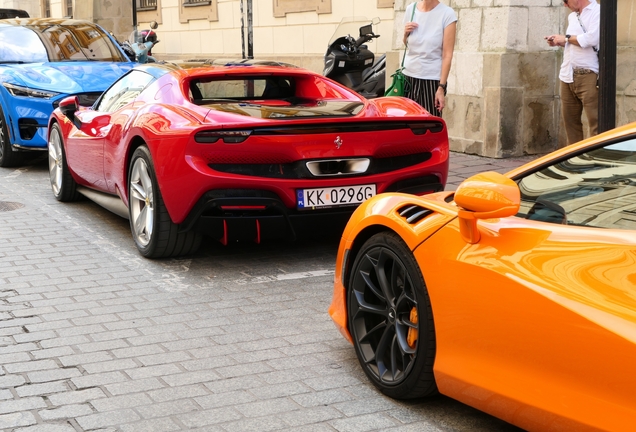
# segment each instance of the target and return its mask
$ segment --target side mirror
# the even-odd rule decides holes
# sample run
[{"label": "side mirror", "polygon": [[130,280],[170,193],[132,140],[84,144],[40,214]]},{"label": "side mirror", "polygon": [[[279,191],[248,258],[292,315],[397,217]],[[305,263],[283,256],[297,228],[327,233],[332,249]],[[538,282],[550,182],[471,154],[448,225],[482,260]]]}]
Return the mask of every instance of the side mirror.
[{"label": "side mirror", "polygon": [[77,112],[79,108],[79,98],[76,96],[70,96],[63,99],[59,104],[59,108],[64,115],[72,121],[74,120],[75,116],[75,112]]},{"label": "side mirror", "polygon": [[158,28],[158,23],[156,21],[152,21],[150,24],[150,28],[153,29],[153,30]]},{"label": "side mirror", "polygon": [[87,135],[93,137],[103,133],[103,128],[110,124],[111,114],[90,110],[83,110],[78,112],[75,118],[74,123],[76,127]]},{"label": "side mirror", "polygon": [[479,219],[500,218],[512,216],[518,213],[520,205],[520,192],[517,184],[507,177],[495,172],[487,172],[470,177],[459,185],[454,197],[455,203],[461,208],[458,213],[460,224],[460,233],[466,242],[473,244],[479,241],[480,235],[475,222]]}]

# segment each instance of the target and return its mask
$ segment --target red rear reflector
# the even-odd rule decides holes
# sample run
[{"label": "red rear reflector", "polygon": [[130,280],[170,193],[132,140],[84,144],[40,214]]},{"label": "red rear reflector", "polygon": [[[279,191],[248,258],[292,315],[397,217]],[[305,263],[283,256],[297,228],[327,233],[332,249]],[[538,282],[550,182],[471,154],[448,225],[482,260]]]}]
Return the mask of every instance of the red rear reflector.
[{"label": "red rear reflector", "polygon": [[228,231],[227,224],[226,220],[223,220],[223,236],[220,240],[221,243],[225,246],[227,246],[228,242]]}]

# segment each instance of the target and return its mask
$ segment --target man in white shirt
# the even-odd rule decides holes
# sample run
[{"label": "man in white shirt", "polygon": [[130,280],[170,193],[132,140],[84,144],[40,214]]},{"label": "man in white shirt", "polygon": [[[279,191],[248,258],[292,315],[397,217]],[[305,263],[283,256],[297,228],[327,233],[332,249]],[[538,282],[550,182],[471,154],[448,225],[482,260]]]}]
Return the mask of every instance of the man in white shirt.
[{"label": "man in white shirt", "polygon": [[565,6],[573,12],[568,15],[568,25],[565,35],[551,35],[545,37],[549,46],[564,46],[563,60],[559,76],[561,83],[561,106],[568,144],[576,143],[584,138],[581,116],[584,110],[589,126],[590,137],[597,134],[598,120],[598,88],[597,84],[599,69],[598,52],[600,20],[600,5],[594,0],[563,0]]}]

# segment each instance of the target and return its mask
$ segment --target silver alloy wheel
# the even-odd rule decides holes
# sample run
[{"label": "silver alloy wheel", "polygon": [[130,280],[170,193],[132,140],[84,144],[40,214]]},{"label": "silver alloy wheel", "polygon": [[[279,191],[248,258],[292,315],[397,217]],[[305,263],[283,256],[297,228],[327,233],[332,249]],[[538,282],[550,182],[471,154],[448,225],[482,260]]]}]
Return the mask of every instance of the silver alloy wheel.
[{"label": "silver alloy wheel", "polygon": [[48,147],[49,172],[51,185],[55,196],[58,197],[61,193],[63,178],[63,163],[62,144],[60,136],[56,129],[52,129],[49,140]]},{"label": "silver alloy wheel", "polygon": [[134,163],[130,176],[130,196],[129,200],[131,223],[135,239],[140,246],[144,247],[148,245],[152,238],[154,226],[154,204],[153,187],[148,165],[143,158],[137,158]]}]

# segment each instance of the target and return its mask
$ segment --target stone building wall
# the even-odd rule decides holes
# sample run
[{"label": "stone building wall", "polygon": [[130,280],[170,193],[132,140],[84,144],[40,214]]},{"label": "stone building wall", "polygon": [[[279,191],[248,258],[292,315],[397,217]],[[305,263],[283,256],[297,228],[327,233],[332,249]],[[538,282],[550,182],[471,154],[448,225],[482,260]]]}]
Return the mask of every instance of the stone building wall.
[{"label": "stone building wall", "polygon": [[111,0],[107,2],[100,0],[74,0],[73,5],[73,18],[78,19],[82,19],[94,22],[98,24],[108,31],[113,33],[118,40],[122,41],[126,39],[132,31],[133,26],[132,17],[132,2],[129,0]]},{"label": "stone building wall", "polygon": [[[448,126],[452,150],[492,157],[503,157],[546,153],[566,144],[560,109],[558,74],[562,57],[562,48],[549,48],[542,37],[555,33],[564,34],[569,10],[563,6],[562,0],[446,0],[458,15],[458,29],[454,58],[448,85],[447,107],[442,115]],[[634,77],[636,62],[636,1],[626,0],[618,3],[617,92],[617,125],[622,125],[636,120],[636,81]],[[396,26],[394,36],[394,52],[388,56],[389,68],[395,68],[399,61],[403,28],[402,21],[406,7],[414,0],[395,0]]]},{"label": "stone building wall", "polygon": [[[253,44],[255,57],[288,62],[318,72],[323,71],[323,58],[329,40],[343,17],[361,16],[370,19],[378,17],[382,20],[374,31],[382,36],[368,44],[371,50],[378,55],[392,49],[394,20],[393,0],[253,0]],[[206,58],[241,58],[241,22],[240,5],[246,6],[247,2],[238,0],[215,0],[205,6],[183,8],[180,0],[158,0],[157,11],[145,11],[138,14],[141,28],[153,19],[161,23],[157,31],[162,42],[153,49],[153,54],[161,58],[183,59]]]},{"label": "stone building wall", "polygon": [[636,0],[622,0],[618,1],[617,22],[618,27],[617,38],[617,79],[616,83],[617,91],[617,125],[621,125],[636,121]]},{"label": "stone building wall", "polygon": [[0,8],[19,9],[24,10],[28,12],[30,17],[39,17],[41,12],[40,11],[40,0],[0,0]]}]

